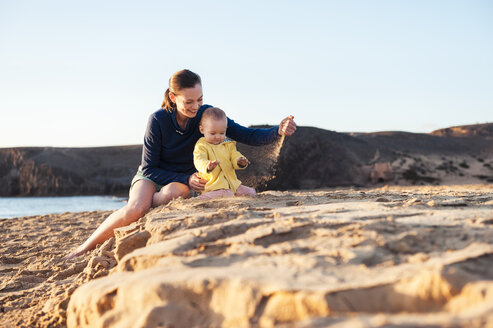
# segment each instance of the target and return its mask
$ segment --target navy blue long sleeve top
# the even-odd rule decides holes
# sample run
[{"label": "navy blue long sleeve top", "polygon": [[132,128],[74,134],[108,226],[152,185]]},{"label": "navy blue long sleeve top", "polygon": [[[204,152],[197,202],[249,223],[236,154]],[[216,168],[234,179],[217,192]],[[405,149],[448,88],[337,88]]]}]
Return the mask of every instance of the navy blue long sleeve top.
[{"label": "navy blue long sleeve top", "polygon": [[[178,182],[188,185],[188,180],[191,175],[196,172],[193,162],[193,150],[196,142],[202,135],[199,130],[199,124],[204,110],[213,106],[207,105],[202,105],[198,111],[196,116],[188,120],[186,128],[182,129],[178,124],[176,118],[176,111],[170,113],[163,109],[160,109],[153,113],[149,118],[144,140],[141,164],[139,168],[142,172],[144,176],[161,185],[165,185],[174,182]],[[274,142],[278,137],[278,127],[263,129],[255,129],[244,127],[227,118],[228,123],[226,136],[238,142],[254,146],[264,145]]]}]

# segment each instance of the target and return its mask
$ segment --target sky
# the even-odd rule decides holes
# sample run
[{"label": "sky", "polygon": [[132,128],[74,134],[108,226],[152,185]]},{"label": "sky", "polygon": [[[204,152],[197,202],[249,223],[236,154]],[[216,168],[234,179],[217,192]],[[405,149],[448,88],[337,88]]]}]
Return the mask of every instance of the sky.
[{"label": "sky", "polygon": [[187,68],[201,75],[205,103],[222,108],[230,118],[243,125],[277,124],[287,115],[294,115],[297,124],[341,132],[403,131],[426,133],[449,126],[493,122],[493,1],[418,0],[414,1],[325,0],[173,1],[91,1],[52,1],[0,0],[0,147],[38,146],[65,147],[82,147],[141,144],[149,115],[160,108],[169,78],[176,71]]}]

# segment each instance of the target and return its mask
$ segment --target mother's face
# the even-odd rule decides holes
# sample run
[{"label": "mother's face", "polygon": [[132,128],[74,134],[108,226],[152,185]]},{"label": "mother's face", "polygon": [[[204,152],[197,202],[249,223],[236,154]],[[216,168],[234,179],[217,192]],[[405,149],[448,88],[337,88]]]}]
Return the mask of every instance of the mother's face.
[{"label": "mother's face", "polygon": [[193,88],[186,88],[181,90],[179,94],[170,93],[170,99],[176,104],[177,114],[185,118],[194,118],[197,113],[199,108],[202,106],[203,100],[202,88],[201,84],[197,83]]}]

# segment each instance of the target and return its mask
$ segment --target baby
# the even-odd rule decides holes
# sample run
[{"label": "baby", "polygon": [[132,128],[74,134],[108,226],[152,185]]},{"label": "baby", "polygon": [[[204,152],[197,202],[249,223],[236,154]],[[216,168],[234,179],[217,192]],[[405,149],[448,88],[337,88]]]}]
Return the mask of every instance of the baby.
[{"label": "baby", "polygon": [[245,169],[250,163],[241,153],[236,150],[236,142],[228,139],[225,140],[227,127],[227,118],[225,113],[220,108],[212,107],[205,110],[202,116],[199,128],[204,137],[200,138],[197,142],[193,153],[194,157],[194,164],[201,178],[208,181],[205,186],[205,189],[198,198],[209,199],[220,197],[243,196],[254,196],[256,191],[252,188],[242,185],[235,173],[235,169]]}]

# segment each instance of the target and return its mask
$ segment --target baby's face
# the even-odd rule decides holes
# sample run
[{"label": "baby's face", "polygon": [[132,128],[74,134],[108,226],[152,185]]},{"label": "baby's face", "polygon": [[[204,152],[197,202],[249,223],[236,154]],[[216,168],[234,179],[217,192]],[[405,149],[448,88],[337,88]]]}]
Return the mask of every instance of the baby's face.
[{"label": "baby's face", "polygon": [[227,124],[227,120],[226,118],[218,120],[212,118],[208,118],[203,120],[200,127],[200,131],[204,136],[206,141],[210,143],[215,145],[219,144],[224,141],[226,136]]}]

